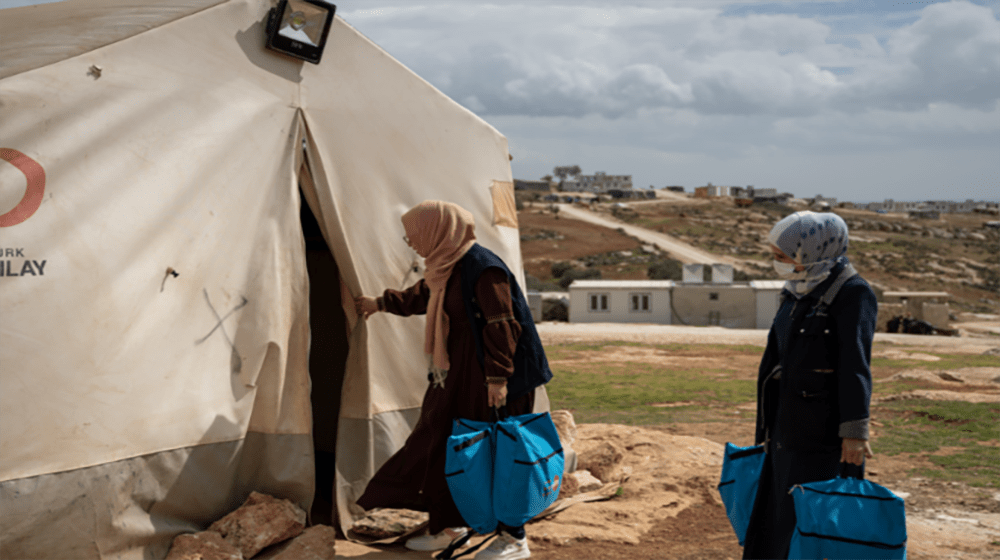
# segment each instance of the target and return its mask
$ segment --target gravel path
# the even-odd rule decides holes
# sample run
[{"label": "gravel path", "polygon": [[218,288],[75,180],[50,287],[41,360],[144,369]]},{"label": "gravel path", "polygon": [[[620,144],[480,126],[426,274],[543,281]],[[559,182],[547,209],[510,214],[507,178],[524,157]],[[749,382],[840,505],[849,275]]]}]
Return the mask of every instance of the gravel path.
[{"label": "gravel path", "polygon": [[654,244],[674,258],[686,264],[697,263],[711,264],[716,263],[731,264],[738,268],[742,268],[733,259],[712,254],[696,248],[671,236],[644,228],[623,223],[569,204],[559,204],[559,215],[595,224],[612,229],[622,228],[627,234],[640,240],[645,243]]},{"label": "gravel path", "polygon": [[[686,344],[747,344],[766,346],[767,329],[734,329],[719,327],[697,327],[674,325],[542,322],[535,325],[543,342],[552,344],[595,341],[624,341],[657,344],[681,343]],[[946,352],[971,353],[982,353],[1000,345],[998,341],[986,338],[929,336],[902,334],[876,333],[875,341],[910,347],[918,347]]]}]

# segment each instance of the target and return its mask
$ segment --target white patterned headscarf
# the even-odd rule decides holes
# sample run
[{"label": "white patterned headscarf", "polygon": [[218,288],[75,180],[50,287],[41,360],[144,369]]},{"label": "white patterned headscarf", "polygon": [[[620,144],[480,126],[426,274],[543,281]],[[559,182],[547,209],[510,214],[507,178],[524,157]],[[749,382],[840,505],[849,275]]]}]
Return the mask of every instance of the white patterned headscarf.
[{"label": "white patterned headscarf", "polygon": [[846,252],[848,248],[848,229],[846,223],[838,215],[831,213],[814,213],[807,210],[789,215],[774,225],[767,240],[798,263],[805,266],[805,278],[787,281],[786,287],[797,299],[808,293],[827,278],[834,267],[840,262],[847,262]]}]

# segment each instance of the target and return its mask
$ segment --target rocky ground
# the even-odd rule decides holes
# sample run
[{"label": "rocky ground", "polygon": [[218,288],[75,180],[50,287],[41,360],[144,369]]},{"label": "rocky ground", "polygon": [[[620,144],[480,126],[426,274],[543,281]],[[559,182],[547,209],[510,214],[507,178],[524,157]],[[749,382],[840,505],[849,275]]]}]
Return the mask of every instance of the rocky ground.
[{"label": "rocky ground", "polygon": [[[750,418],[738,414],[728,421],[684,422],[641,427],[606,424],[578,424],[571,446],[580,457],[579,468],[588,468],[603,478],[603,500],[577,504],[528,526],[533,558],[554,560],[585,559],[653,559],[672,558],[698,560],[739,558],[742,551],[734,536],[717,491],[724,442],[750,446],[753,428]],[[935,468],[925,454],[884,455],[876,448],[876,456],[868,462],[868,478],[898,493],[906,502],[909,558],[918,560],[945,559],[964,560],[1000,558],[1000,487],[980,487],[910,475],[914,468]],[[923,391],[949,398],[974,402],[1000,402],[1000,366],[939,369],[931,352],[976,355],[997,351],[995,340],[879,334],[876,338],[876,354],[883,359],[919,361],[927,364],[890,376],[878,372],[876,401],[888,395],[880,384],[901,379],[919,381]],[[623,340],[652,345],[699,343],[703,344],[762,345],[762,331],[663,326],[655,328],[635,325],[574,325],[545,322],[538,327],[545,345]],[[410,552],[399,544],[368,548],[338,540],[338,554],[368,558],[430,558],[431,554]],[[716,346],[707,346],[704,355],[684,357],[724,366],[734,361]],[[664,367],[679,358],[650,348],[630,347],[643,362],[662,360]],[[877,418],[873,424],[873,437],[882,429]],[[625,359],[621,354],[604,356],[610,360]],[[754,402],[735,407],[752,409]]]}]

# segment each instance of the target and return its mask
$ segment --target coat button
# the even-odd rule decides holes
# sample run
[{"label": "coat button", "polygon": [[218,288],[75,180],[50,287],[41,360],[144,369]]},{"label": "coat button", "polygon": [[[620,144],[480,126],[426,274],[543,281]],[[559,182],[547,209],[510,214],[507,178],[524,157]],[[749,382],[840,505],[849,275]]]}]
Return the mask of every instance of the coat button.
[{"label": "coat button", "polygon": [[801,330],[800,328],[800,333],[804,333],[804,328],[802,328]]},{"label": "coat button", "polygon": [[824,332],[825,334],[829,334],[830,330],[829,332],[829,329],[825,329]]}]

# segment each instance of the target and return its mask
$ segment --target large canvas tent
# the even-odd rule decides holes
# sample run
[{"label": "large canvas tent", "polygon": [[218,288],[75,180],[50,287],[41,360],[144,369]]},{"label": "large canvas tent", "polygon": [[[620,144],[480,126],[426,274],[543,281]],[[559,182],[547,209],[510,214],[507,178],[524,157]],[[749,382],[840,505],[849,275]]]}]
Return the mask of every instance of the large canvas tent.
[{"label": "large canvas tent", "polygon": [[353,312],[352,297],[406,286],[420,277],[420,261],[402,240],[401,213],[423,199],[448,199],[474,212],[479,240],[519,272],[521,265],[507,143],[499,132],[421,79],[337,17],[321,65],[299,62],[265,50],[263,24],[271,4],[265,0],[73,0],[0,11],[0,385],[0,558],[161,558],[175,534],[202,529],[257,490],[312,507],[317,477],[315,456],[332,457],[334,515],[345,528],[359,512],[353,503],[377,467],[401,446],[416,420],[426,382],[422,321],[380,314],[360,323]]}]

